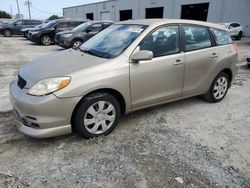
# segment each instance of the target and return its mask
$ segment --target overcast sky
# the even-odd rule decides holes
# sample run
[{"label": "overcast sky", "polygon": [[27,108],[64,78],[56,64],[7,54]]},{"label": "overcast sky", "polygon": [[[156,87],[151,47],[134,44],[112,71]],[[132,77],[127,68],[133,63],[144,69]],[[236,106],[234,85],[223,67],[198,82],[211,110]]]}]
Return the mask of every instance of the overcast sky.
[{"label": "overcast sky", "polygon": [[[104,1],[102,0],[30,0],[32,4],[31,10],[31,14],[32,18],[39,19],[45,19],[52,15],[52,14],[56,14],[60,16],[62,16],[62,8],[66,7],[73,6],[90,3]],[[11,14],[11,10],[10,6],[12,6],[12,12],[14,16],[18,11],[17,10],[17,5],[16,0],[0,0],[0,10],[3,10]],[[28,9],[28,7],[24,5],[26,0],[18,0],[20,9],[20,13],[24,15],[24,18],[29,18]]]}]

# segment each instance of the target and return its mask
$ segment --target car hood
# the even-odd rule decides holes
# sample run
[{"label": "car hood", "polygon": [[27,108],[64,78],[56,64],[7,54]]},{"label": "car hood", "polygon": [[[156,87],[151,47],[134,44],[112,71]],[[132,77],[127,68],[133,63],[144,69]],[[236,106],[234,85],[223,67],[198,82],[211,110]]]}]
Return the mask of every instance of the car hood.
[{"label": "car hood", "polygon": [[39,81],[43,79],[57,77],[66,76],[70,76],[72,73],[95,66],[108,61],[107,59],[97,57],[83,53],[82,52],[70,49],[71,50],[66,50],[48,55],[41,57],[25,65],[20,69],[19,74],[27,83],[26,88],[30,88],[33,85]]}]

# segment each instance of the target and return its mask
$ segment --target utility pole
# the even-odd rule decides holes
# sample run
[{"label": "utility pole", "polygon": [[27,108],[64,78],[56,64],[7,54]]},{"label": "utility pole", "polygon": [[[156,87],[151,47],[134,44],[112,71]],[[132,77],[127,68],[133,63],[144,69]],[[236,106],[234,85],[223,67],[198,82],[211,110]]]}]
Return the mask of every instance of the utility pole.
[{"label": "utility pole", "polygon": [[12,5],[10,3],[10,9],[12,19],[13,18]]},{"label": "utility pole", "polygon": [[20,11],[19,4],[18,0],[16,0],[18,12],[18,15],[20,15]]},{"label": "utility pole", "polygon": [[31,15],[30,8],[31,4],[30,0],[27,0],[25,3],[25,5],[29,6],[28,7],[29,15],[29,19],[31,19]]}]

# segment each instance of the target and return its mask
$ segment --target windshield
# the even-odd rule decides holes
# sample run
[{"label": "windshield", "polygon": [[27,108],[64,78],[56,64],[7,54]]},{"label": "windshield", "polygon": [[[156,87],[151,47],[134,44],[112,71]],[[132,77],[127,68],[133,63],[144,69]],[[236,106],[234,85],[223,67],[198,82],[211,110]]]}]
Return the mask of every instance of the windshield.
[{"label": "windshield", "polygon": [[40,28],[48,28],[52,26],[58,22],[55,21],[51,21],[46,23]]},{"label": "windshield", "polygon": [[96,56],[109,59],[114,58],[118,56],[125,51],[130,44],[145,30],[147,26],[141,25],[129,25],[125,24],[127,25],[113,25],[109,27],[93,37],[82,45],[80,48],[80,50],[86,53]]},{"label": "windshield", "polygon": [[80,32],[83,31],[88,28],[91,24],[90,22],[86,22],[86,23],[81,24],[74,28],[72,31],[76,32]]}]

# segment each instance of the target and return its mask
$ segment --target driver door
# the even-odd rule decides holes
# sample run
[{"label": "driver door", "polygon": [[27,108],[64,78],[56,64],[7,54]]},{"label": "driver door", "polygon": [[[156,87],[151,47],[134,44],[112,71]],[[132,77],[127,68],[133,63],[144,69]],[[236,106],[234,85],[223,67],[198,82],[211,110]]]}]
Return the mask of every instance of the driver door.
[{"label": "driver door", "polygon": [[182,93],[184,74],[184,66],[185,60],[184,53],[180,53],[180,43],[179,26],[163,26],[155,30],[148,35],[141,43],[137,49],[142,50],[148,50],[153,52],[153,59],[149,61],[145,61],[135,62],[130,63],[130,81],[131,89],[132,107],[133,109],[156,104],[181,97]]},{"label": "driver door", "polygon": [[14,26],[12,32],[13,30],[13,34],[21,34],[20,30],[23,29],[24,23],[24,21],[22,20],[20,20],[16,22]]}]

